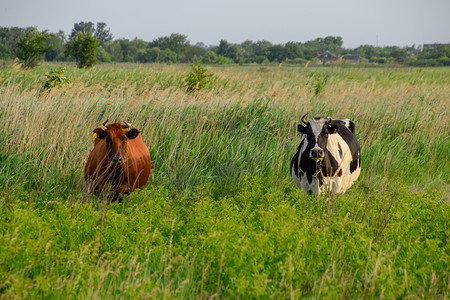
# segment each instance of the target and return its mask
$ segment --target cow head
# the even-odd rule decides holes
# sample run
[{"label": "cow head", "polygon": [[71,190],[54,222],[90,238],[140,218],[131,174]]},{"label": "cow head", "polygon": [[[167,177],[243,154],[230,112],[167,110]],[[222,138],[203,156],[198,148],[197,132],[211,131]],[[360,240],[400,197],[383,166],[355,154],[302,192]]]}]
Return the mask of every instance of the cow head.
[{"label": "cow head", "polygon": [[309,157],[317,162],[322,161],[325,156],[325,152],[329,135],[337,133],[338,129],[337,125],[331,125],[332,120],[330,117],[324,118],[320,117],[316,117],[308,121],[305,121],[305,117],[309,114],[304,114],[301,119],[305,126],[301,124],[298,125],[298,131],[305,135],[309,146],[308,148],[311,149],[309,153]]},{"label": "cow head", "polygon": [[127,130],[132,125],[124,121],[123,123],[116,123],[108,124],[106,120],[103,124],[105,129],[99,128],[93,129],[93,137],[100,139],[105,139],[108,151],[108,157],[112,163],[117,164],[123,162],[124,158],[126,154],[126,146],[127,140],[136,138],[139,134],[138,130],[134,128]]}]

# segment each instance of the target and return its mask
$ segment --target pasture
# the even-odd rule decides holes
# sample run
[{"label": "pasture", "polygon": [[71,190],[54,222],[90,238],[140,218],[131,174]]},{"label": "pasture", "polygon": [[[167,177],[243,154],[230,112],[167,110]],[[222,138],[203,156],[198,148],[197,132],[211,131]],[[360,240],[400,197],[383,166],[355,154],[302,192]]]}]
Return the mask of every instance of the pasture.
[{"label": "pasture", "polygon": [[[206,89],[187,93],[184,80],[190,67],[186,65],[123,65],[99,65],[86,71],[67,66],[68,83],[41,91],[45,74],[58,65],[44,65],[29,71],[8,65],[0,70],[0,298],[197,298],[448,298],[450,286],[449,268],[450,126],[450,69],[328,67],[304,68],[280,66],[207,66],[212,75]],[[292,181],[289,165],[300,141],[297,125],[305,112],[309,114],[353,119],[362,152],[362,173],[354,186],[327,205],[324,196],[317,199],[298,190]],[[125,197],[122,203],[108,203],[87,193],[82,171],[93,145],[92,130],[107,119],[112,122],[125,120],[140,130],[152,156],[152,175],[145,188]]]}]

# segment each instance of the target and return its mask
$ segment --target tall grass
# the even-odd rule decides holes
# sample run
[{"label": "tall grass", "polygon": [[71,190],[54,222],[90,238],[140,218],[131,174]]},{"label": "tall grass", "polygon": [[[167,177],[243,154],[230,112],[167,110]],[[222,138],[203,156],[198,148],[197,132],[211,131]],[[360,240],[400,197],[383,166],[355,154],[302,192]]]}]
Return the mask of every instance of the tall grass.
[{"label": "tall grass", "polygon": [[[98,66],[91,70],[67,69],[69,83],[40,94],[39,78],[45,75],[48,65],[27,72],[8,67],[0,71],[0,181],[1,219],[5,226],[1,233],[1,249],[0,295],[31,297],[75,295],[79,297],[263,297],[404,297],[410,295],[441,297],[448,295],[448,222],[449,126],[447,69],[393,69],[323,68],[315,69],[279,68],[209,67],[217,78],[214,88],[186,94],[183,79],[189,70],[189,66],[140,65]],[[295,126],[306,113],[354,120],[363,155],[362,174],[356,185],[332,204],[332,214],[328,214],[324,203],[308,197],[296,190],[290,178],[289,163],[300,140]],[[126,198],[123,206],[108,205],[93,197],[90,204],[82,203],[86,196],[82,170],[93,145],[91,131],[107,119],[114,121],[126,120],[141,131],[152,157],[153,175],[146,188]],[[315,78],[328,78],[315,94]]]}]

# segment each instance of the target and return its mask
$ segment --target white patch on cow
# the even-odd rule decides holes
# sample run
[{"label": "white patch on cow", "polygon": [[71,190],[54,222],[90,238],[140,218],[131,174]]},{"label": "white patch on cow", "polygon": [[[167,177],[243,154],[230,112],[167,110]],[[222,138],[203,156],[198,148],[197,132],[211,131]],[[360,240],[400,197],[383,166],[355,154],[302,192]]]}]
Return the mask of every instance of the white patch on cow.
[{"label": "white patch on cow", "polygon": [[[338,171],[334,175],[336,176],[330,176],[324,179],[324,183],[328,185],[328,189],[329,189],[335,193],[342,193],[352,186],[355,180],[359,177],[361,169],[357,168],[353,173],[350,173],[350,164],[352,160],[352,156],[351,151],[348,145],[339,134],[332,134],[328,136],[327,149],[337,161],[339,165]],[[342,152],[341,157],[339,154],[339,148],[338,144],[341,146]],[[337,176],[339,173],[342,169],[342,176]]]},{"label": "white patch on cow", "polygon": [[320,149],[319,145],[318,144],[318,138],[322,131],[324,125],[326,121],[326,119],[322,119],[324,118],[318,120],[314,119],[310,120],[309,123],[311,127],[311,129],[315,137],[315,140],[316,142],[313,148],[311,149]]},{"label": "white patch on cow", "polygon": [[318,139],[318,137],[322,131],[323,127],[325,123],[326,119],[314,120],[315,119],[311,120],[310,119],[309,123],[311,127],[311,129],[315,137],[316,143]]},{"label": "white patch on cow", "polygon": [[345,119],[341,120],[343,121],[345,126],[348,128],[350,127],[350,119]]}]

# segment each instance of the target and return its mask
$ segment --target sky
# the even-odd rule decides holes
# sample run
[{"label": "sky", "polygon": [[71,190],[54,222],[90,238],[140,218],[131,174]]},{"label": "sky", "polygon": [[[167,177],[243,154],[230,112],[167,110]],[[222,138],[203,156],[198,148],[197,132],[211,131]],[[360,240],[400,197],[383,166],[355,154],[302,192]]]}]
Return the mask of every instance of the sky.
[{"label": "sky", "polygon": [[74,24],[83,21],[96,23],[105,21],[115,39],[122,38],[131,39],[138,38],[147,41],[174,33],[184,34],[192,44],[202,42],[207,45],[217,45],[223,39],[231,43],[240,43],[246,40],[266,40],[274,44],[281,44],[289,41],[302,42],[328,36],[339,36],[343,38],[345,48],[354,48],[365,44],[379,46],[417,46],[426,43],[450,43],[450,0],[344,0],[340,1],[324,0],[201,0],[120,0],[0,0],[0,26],[9,27],[25,27],[32,26],[55,33],[62,29],[66,34],[70,34]]}]

